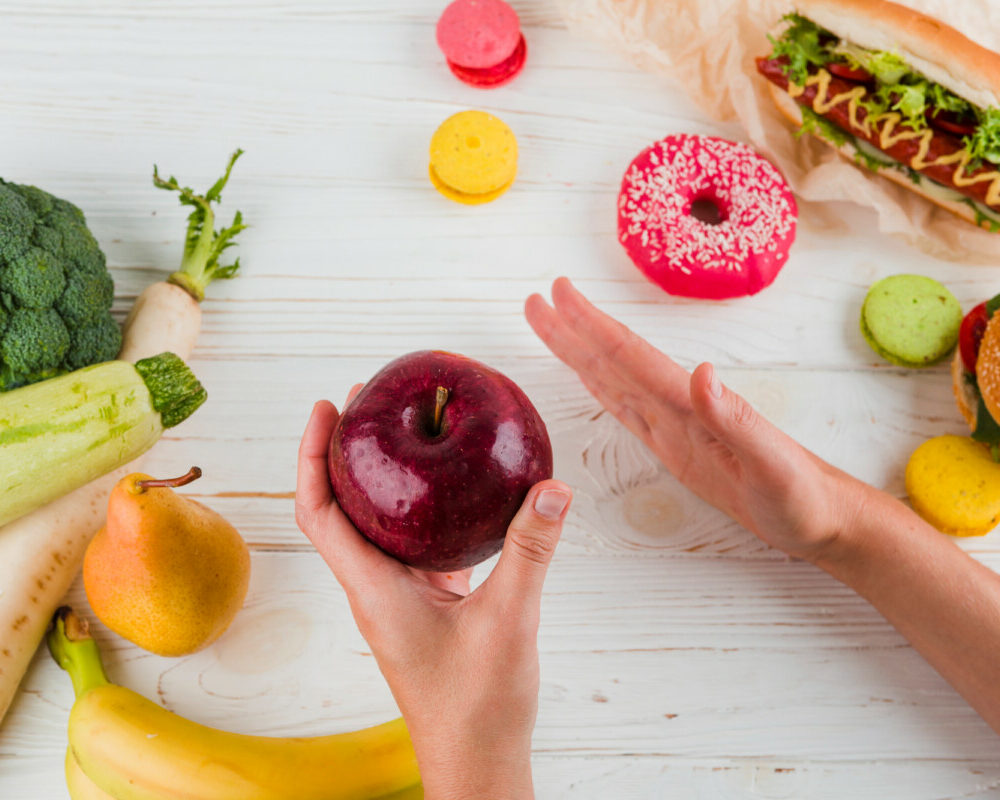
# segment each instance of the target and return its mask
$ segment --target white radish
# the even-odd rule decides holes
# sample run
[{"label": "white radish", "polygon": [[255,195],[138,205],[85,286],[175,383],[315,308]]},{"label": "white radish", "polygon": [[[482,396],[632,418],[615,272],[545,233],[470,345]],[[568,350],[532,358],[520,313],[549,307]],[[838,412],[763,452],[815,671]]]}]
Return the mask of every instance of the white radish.
[{"label": "white radish", "polygon": [[[108,495],[118,480],[139,468],[140,458],[0,528],[0,719],[1,723],[52,617],[78,573],[88,542],[105,522]],[[210,204],[219,200],[233,165],[242,151],[237,150],[229,161],[225,175],[202,197],[178,185],[174,178],[164,182],[154,170],[154,183],[159,187],[180,192],[182,205],[193,205],[181,268],[166,281],[148,286],[136,300],[123,328],[123,344],[118,358],[132,362],[169,351],[188,361],[199,333],[204,289],[213,279],[233,277],[239,262],[222,268],[217,261],[237,233],[245,227],[238,211],[232,225],[218,232],[214,231],[214,212]]]}]

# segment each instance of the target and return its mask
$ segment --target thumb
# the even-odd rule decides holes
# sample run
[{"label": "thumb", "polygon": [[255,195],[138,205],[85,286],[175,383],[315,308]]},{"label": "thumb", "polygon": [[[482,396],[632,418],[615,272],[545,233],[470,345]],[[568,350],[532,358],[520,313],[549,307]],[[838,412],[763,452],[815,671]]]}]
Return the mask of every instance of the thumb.
[{"label": "thumb", "polygon": [[722,384],[713,366],[709,363],[701,363],[692,374],[690,384],[691,403],[696,416],[708,431],[743,461],[755,462],[759,466],[770,465],[780,443],[778,439],[784,435],[755,410],[745,399]]},{"label": "thumb", "polygon": [[563,523],[572,498],[572,492],[566,484],[556,480],[545,480],[533,486],[509,527],[499,562],[487,581],[509,597],[540,597],[545,576],[562,531]]}]

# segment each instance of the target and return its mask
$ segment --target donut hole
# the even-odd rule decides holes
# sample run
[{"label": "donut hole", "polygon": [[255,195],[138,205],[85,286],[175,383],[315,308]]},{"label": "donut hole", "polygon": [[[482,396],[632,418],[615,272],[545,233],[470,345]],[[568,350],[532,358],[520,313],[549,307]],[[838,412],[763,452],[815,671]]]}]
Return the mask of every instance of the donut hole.
[{"label": "donut hole", "polygon": [[726,216],[722,208],[716,200],[709,196],[701,196],[693,199],[689,212],[691,216],[703,223],[712,226],[717,225],[725,221]]}]

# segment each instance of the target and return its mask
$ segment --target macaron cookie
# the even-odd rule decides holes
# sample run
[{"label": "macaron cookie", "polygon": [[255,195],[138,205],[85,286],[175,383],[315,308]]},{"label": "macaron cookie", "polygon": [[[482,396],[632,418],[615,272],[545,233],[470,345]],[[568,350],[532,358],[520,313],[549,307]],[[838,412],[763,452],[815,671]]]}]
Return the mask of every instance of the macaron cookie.
[{"label": "macaron cookie", "polygon": [[875,283],[868,292],[861,310],[860,325],[862,335],[875,352],[890,363],[907,368],[927,367],[944,359],[955,348],[963,315],[961,305],[948,289],[933,279],[921,275],[902,274],[888,277]]},{"label": "macaron cookie", "polygon": [[485,203],[496,199],[510,187],[516,175],[518,154],[516,138],[510,128],[498,118],[482,111],[470,110],[457,113],[444,121],[433,135],[430,144],[430,180],[440,193],[454,201],[470,205]]},{"label": "macaron cookie", "polygon": [[526,58],[526,42],[521,32],[518,14],[503,0],[454,0],[446,8],[439,19],[436,30],[437,43],[443,53],[452,72],[465,83],[480,88],[494,88],[510,82],[523,68]]},{"label": "macaron cookie", "polygon": [[987,534],[1000,522],[1000,464],[994,461],[987,446],[963,436],[945,435],[927,440],[915,450],[908,463],[905,475],[905,485],[913,509],[929,523],[942,532],[958,536],[975,536]]}]

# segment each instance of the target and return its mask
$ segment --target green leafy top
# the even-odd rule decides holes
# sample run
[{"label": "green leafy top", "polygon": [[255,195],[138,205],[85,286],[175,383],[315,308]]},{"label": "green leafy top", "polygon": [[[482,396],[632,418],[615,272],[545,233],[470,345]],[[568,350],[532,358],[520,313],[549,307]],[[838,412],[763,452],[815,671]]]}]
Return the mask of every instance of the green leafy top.
[{"label": "green leafy top", "polygon": [[179,192],[180,204],[194,207],[189,216],[183,258],[179,269],[170,276],[169,281],[183,287],[199,302],[204,299],[206,287],[214,280],[233,278],[239,269],[239,257],[230,265],[220,266],[219,260],[225,250],[235,245],[234,237],[246,228],[240,211],[236,212],[231,225],[216,231],[213,203],[221,202],[221,193],[227,183],[236,160],[244,153],[238,148],[230,157],[225,172],[204,195],[197,195],[190,187],[182,187],[174,176],[165,180],[158,174],[158,169],[154,164],[153,183],[158,188]]}]

